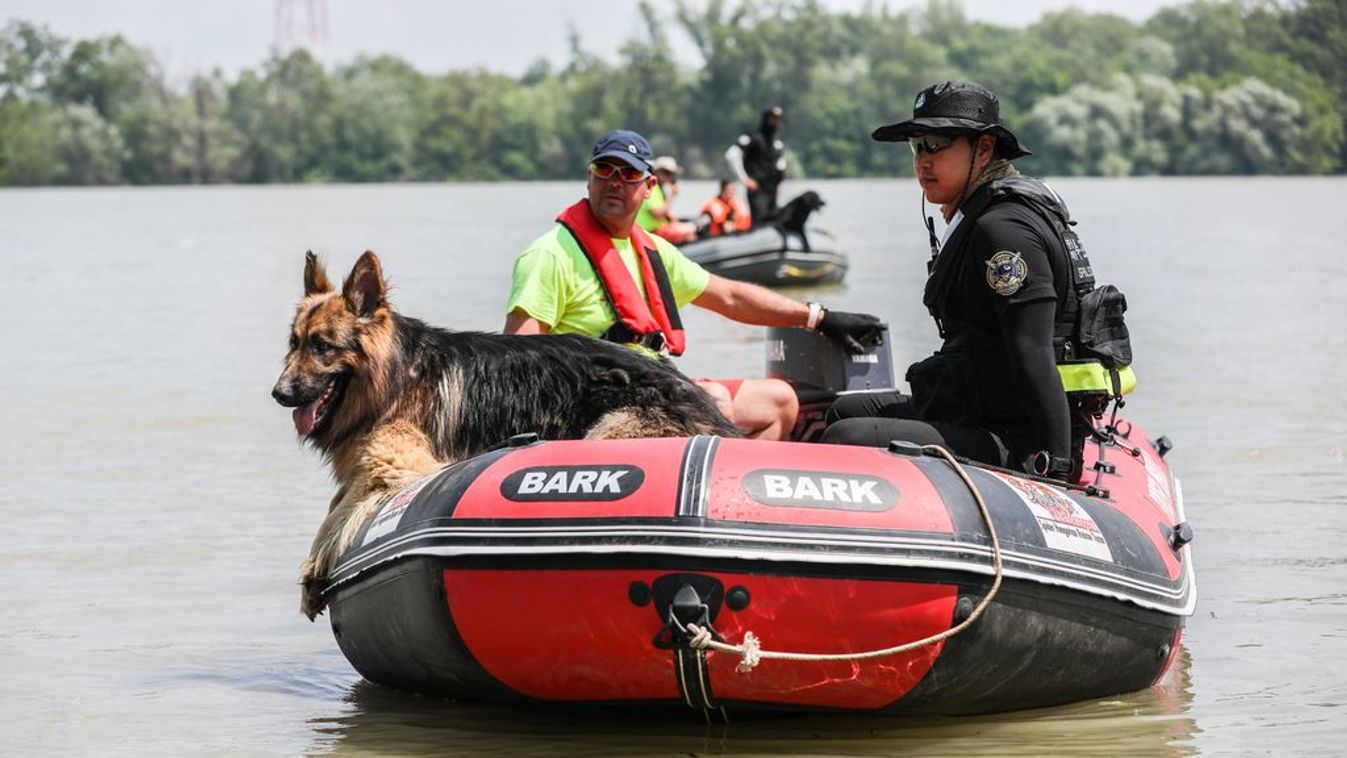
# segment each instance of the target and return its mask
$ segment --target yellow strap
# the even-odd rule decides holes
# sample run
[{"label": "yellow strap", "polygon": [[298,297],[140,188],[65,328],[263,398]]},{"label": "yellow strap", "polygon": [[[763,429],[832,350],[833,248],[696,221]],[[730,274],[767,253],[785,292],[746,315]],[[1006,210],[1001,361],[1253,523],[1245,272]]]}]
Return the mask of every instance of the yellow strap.
[{"label": "yellow strap", "polygon": [[[1114,395],[1114,385],[1110,370],[1097,360],[1056,364],[1065,392],[1102,392],[1110,395]],[[1122,395],[1130,394],[1135,388],[1137,380],[1131,367],[1127,366],[1117,371]]]}]

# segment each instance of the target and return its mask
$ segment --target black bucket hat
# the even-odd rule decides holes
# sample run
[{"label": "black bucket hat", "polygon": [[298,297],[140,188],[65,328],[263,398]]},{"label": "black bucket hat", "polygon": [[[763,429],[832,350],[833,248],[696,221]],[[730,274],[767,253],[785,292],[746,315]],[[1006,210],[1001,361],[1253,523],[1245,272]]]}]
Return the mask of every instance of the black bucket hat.
[{"label": "black bucket hat", "polygon": [[872,139],[884,142],[906,141],[915,136],[928,133],[958,131],[991,132],[995,134],[1002,153],[1008,160],[1032,154],[1000,121],[998,99],[989,89],[975,83],[963,81],[947,81],[923,89],[915,98],[912,119],[876,128],[872,133]]}]

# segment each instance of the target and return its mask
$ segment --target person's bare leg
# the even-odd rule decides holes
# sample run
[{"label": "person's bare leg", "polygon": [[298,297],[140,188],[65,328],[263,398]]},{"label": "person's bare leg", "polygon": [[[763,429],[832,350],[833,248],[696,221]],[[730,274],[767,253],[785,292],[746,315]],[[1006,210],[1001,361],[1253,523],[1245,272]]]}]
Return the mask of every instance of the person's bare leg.
[{"label": "person's bare leg", "polygon": [[744,381],[733,400],[734,415],[730,418],[746,437],[769,440],[782,440],[788,438],[795,424],[799,409],[797,396],[788,383],[778,379],[749,379]]},{"label": "person's bare leg", "polygon": [[705,391],[715,402],[721,413],[734,424],[735,421],[735,408],[728,388],[722,384],[713,380],[697,380],[697,385]]},{"label": "person's bare leg", "polygon": [[675,244],[680,244],[692,241],[697,238],[697,226],[694,222],[674,221],[656,229],[654,233]]}]

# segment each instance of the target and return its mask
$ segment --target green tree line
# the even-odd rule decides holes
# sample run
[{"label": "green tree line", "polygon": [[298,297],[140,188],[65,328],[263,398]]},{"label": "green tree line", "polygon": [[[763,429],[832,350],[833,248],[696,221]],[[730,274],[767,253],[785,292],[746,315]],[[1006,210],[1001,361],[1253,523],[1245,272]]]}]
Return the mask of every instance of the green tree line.
[{"label": "green tree line", "polygon": [[[231,79],[218,71],[173,84],[153,55],[119,36],[70,41],[32,23],[11,20],[0,33],[0,185],[36,185],[416,181],[568,178],[580,175],[595,137],[613,127],[635,128],[703,177],[723,173],[722,150],[770,104],[787,110],[786,138],[795,172],[820,178],[910,173],[906,151],[867,139],[874,126],[910,116],[913,95],[926,84],[954,77],[982,82],[1001,96],[1003,117],[1036,153],[1024,163],[1031,172],[1054,175],[1341,173],[1347,163],[1347,0],[1203,0],[1163,9],[1144,22],[1071,10],[1048,14],[1023,29],[969,20],[956,0],[932,0],[919,9],[897,12],[871,6],[858,13],[831,13],[814,0],[679,2],[667,11],[642,3],[643,28],[610,62],[590,53],[573,31],[565,64],[540,60],[518,78],[478,69],[430,76],[395,56],[366,57],[328,69],[303,50],[277,55]],[[691,42],[697,65],[676,62],[670,42],[678,34]]]}]

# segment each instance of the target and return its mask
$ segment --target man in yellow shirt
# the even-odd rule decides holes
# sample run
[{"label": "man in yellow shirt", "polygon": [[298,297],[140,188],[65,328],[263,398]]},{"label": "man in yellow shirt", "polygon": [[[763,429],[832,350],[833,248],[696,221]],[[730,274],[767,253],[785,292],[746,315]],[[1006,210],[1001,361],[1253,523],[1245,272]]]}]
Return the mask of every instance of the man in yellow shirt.
[{"label": "man in yellow shirt", "polygon": [[651,169],[658,182],[651,189],[649,197],[643,201],[636,218],[636,223],[645,230],[658,235],[677,245],[696,240],[698,232],[696,223],[679,219],[674,213],[672,206],[679,193],[679,179],[682,169],[673,157],[661,156],[651,162]]},{"label": "man in yellow shirt", "polygon": [[[528,246],[516,259],[504,332],[520,334],[575,332],[627,344],[656,358],[662,353],[681,355],[686,344],[678,309],[691,302],[740,322],[764,326],[794,326],[816,329],[854,351],[879,339],[881,323],[874,316],[826,310],[817,303],[800,303],[767,289],[710,274],[662,238],[648,234],[634,223],[639,209],[657,182],[651,171],[654,156],[646,139],[634,132],[619,130],[607,133],[595,145],[589,165],[588,196],[562,212],[556,225]],[[749,437],[785,439],[794,425],[798,404],[790,385],[775,379],[748,379],[737,381],[699,381],[720,404],[724,413]]]}]

